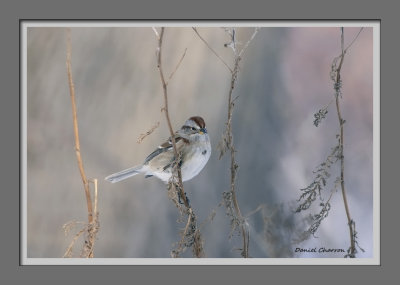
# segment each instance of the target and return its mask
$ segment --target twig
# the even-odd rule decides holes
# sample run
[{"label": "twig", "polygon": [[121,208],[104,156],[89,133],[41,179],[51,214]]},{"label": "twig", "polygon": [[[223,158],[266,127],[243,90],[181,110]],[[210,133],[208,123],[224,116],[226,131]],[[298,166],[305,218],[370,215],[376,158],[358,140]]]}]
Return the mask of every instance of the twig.
[{"label": "twig", "polygon": [[211,223],[212,222],[216,215],[216,211],[217,210],[213,209],[203,222],[202,222],[198,228],[201,229],[209,222]]},{"label": "twig", "polygon": [[339,95],[341,92],[340,88],[341,86],[341,74],[340,74],[344,59],[345,55],[344,42],[344,30],[342,26],[341,31],[341,49],[342,53],[340,57],[340,62],[338,67],[336,70],[336,78],[335,85],[337,89],[335,94],[336,98],[336,106],[337,114],[339,122],[340,130],[340,144],[341,154],[340,159],[341,173],[340,177],[341,181],[341,187],[343,200],[347,217],[350,237],[350,246],[349,251],[350,249],[349,256],[354,258],[356,251],[355,244],[354,223],[351,217],[349,208],[347,198],[344,182],[344,121],[342,117],[340,108],[339,99]]},{"label": "twig", "polygon": [[80,173],[84,187],[86,197],[88,213],[88,221],[90,224],[93,220],[92,203],[90,193],[88,181],[85,173],[81,156],[80,150],[79,133],[78,128],[77,113],[75,99],[75,92],[74,85],[72,77],[71,64],[71,34],[70,29],[67,29],[67,61],[66,61],[68,76],[71,102],[72,106],[73,124],[75,140],[75,148],[76,156]]},{"label": "twig", "polygon": [[154,32],[158,40],[160,39],[160,36],[156,28],[154,27],[152,27],[152,29]]},{"label": "twig", "polygon": [[185,240],[187,231],[188,232],[190,224],[191,224],[191,215],[188,215],[188,218],[184,229],[180,240],[178,243],[178,245],[177,249],[172,252],[172,257],[174,257],[175,258],[179,256],[179,252],[180,253],[184,250],[185,246]]},{"label": "twig", "polygon": [[[159,70],[160,78],[162,83],[164,98],[164,109],[167,122],[170,133],[174,154],[176,160],[179,156],[177,151],[175,138],[172,126],[169,115],[168,107],[168,103],[167,84],[164,77],[162,65],[162,44],[164,33],[164,27],[162,27],[161,30],[158,42],[159,43],[158,48],[157,66]],[[189,204],[186,196],[184,192],[182,180],[182,176],[180,167],[176,167],[178,179],[179,190],[182,198],[186,207],[189,208]],[[174,165],[178,166],[179,162]]]},{"label": "twig", "polygon": [[312,221],[310,225],[308,230],[304,233],[307,234],[312,234],[316,238],[315,234],[323,220],[328,217],[329,212],[331,208],[331,206],[330,201],[334,193],[337,189],[336,183],[335,182],[335,187],[332,189],[329,197],[325,203],[321,202],[320,205],[322,207],[319,213],[315,214],[311,217]]},{"label": "twig", "polygon": [[[347,52],[347,51],[353,44],[359,36],[360,34],[363,30],[363,28],[360,28],[359,32],[357,34],[353,39],[351,43],[343,50],[343,46],[344,42],[342,42],[342,50],[340,55],[334,58],[331,73],[336,74],[336,78],[338,75],[336,68],[336,63],[339,58],[342,59],[342,58]],[[328,109],[331,104],[334,100],[333,98],[329,103],[328,105],[321,109],[315,114],[314,115],[315,120],[314,121],[314,125],[317,127],[325,117],[328,112]],[[340,74],[339,76],[339,80],[335,79],[334,76],[330,75],[332,76],[332,80],[335,81],[335,90],[337,93],[337,95],[340,95],[340,91],[341,85]],[[339,71],[341,68],[342,60],[341,61],[340,67]]]},{"label": "twig", "polygon": [[239,68],[239,64],[240,58],[237,56],[235,60],[234,71],[232,74],[231,81],[231,87],[229,92],[228,101],[228,108],[227,135],[227,141],[231,156],[231,187],[232,199],[235,210],[238,217],[241,222],[241,228],[243,239],[243,247],[242,256],[246,258],[249,257],[248,252],[248,241],[245,226],[243,222],[244,220],[240,210],[236,194],[235,188],[235,184],[238,166],[235,159],[235,151],[233,139],[232,128],[232,119],[233,109],[234,105],[232,101],[232,93],[234,89],[236,81]]},{"label": "twig", "polygon": [[168,82],[166,84],[168,85],[169,80],[171,80],[175,73],[178,69],[186,54],[187,48],[185,48],[185,50],[179,61],[174,70],[170,75],[168,79]]},{"label": "twig", "polygon": [[91,183],[92,181],[94,185],[94,195],[95,193],[94,197],[95,199],[94,206],[94,212],[96,216],[97,212],[98,198],[98,189],[97,184],[98,186],[98,180],[96,178],[92,178],[94,179],[91,179]]},{"label": "twig", "polygon": [[249,219],[248,218],[261,210],[264,210],[262,209],[266,208],[266,204],[260,204],[256,209],[248,213],[245,217],[245,219]]},{"label": "twig", "polygon": [[85,222],[72,220],[72,221],[65,223],[62,227],[64,231],[64,234],[67,235],[76,224],[81,224],[85,225],[86,224]]},{"label": "twig", "polygon": [[[355,222],[352,220],[345,187],[344,174],[345,169],[344,164],[344,127],[345,121],[342,116],[340,106],[340,98],[342,98],[342,86],[341,71],[347,50],[355,41],[363,30],[362,27],[347,48],[344,48],[344,30],[342,26],[341,30],[341,54],[333,59],[330,75],[333,82],[335,91],[333,100],[326,107],[322,109],[315,115],[314,125],[318,126],[321,120],[325,117],[328,108],[331,103],[335,101],[337,115],[339,123],[340,133],[336,135],[338,142],[324,162],[320,164],[315,172],[316,176],[314,180],[308,187],[301,189],[302,193],[298,201],[305,199],[297,208],[296,212],[307,210],[316,199],[317,195],[321,196],[321,190],[325,188],[330,175],[329,170],[332,165],[340,161],[340,174],[334,183],[334,191],[340,185],[350,236],[350,246],[347,250],[348,254],[344,256],[354,258],[357,252],[356,246],[362,250],[357,241],[357,233],[355,229]],[[314,215],[313,220],[308,232],[314,234],[317,230],[323,219],[327,217],[330,209],[330,200],[332,196],[332,190],[327,202],[319,204],[323,206],[319,214]]]},{"label": "twig", "polygon": [[344,49],[344,53],[346,53],[349,48],[350,48],[357,39],[362,31],[363,31],[364,28],[362,27],[357,34],[349,45]]},{"label": "twig", "polygon": [[231,73],[233,73],[233,71],[229,66],[222,58],[208,43],[199,33],[195,27],[192,27],[192,28],[197,35],[203,42],[214,54],[215,55],[220,59],[222,63],[226,66]]},{"label": "twig", "polygon": [[139,144],[148,136],[154,132],[154,130],[158,128],[160,124],[160,122],[156,122],[145,134],[140,134],[139,138],[137,139],[137,143]]},{"label": "twig", "polygon": [[[224,196],[229,200],[224,203],[228,207],[233,204],[235,216],[231,217],[233,226],[240,225],[243,242],[242,257],[249,258],[249,231],[247,227],[247,224],[241,213],[235,189],[235,184],[238,167],[235,157],[236,149],[235,151],[232,129],[232,118],[234,106],[234,102],[236,98],[232,98],[233,91],[236,83],[239,70],[239,63],[242,58],[241,56],[250,43],[254,38],[259,28],[256,28],[252,36],[241,51],[239,53],[236,47],[236,33],[234,28],[230,34],[231,38],[231,42],[226,46],[230,46],[233,50],[234,54],[234,67],[231,71],[231,79],[228,97],[228,115],[225,132],[222,140],[220,143],[220,159],[227,149],[230,149],[231,163],[230,169],[231,171],[231,179],[230,194]],[[233,215],[233,210],[229,209],[229,213]]]},{"label": "twig", "polygon": [[245,45],[241,50],[239,54],[239,58],[240,57],[242,56],[244,52],[252,41],[256,35],[258,33],[259,29],[260,28],[256,27],[250,39],[247,41]]},{"label": "twig", "polygon": [[[85,230],[87,233],[82,251],[81,257],[85,257],[94,258],[94,245],[99,226],[97,207],[98,196],[97,185],[97,179],[92,179],[88,180],[85,173],[81,156],[80,147],[78,126],[74,84],[72,76],[71,59],[71,33],[70,29],[67,29],[67,59],[66,61],[70,94],[72,109],[75,144],[75,151],[79,169],[84,187],[87,205],[88,215],[88,223],[84,227],[74,238],[63,257],[71,256],[72,249],[77,239]],[[89,184],[89,182],[94,182],[94,213],[92,207],[92,202]]]},{"label": "twig", "polygon": [[[179,244],[178,249],[174,251],[173,256],[177,257],[182,250],[183,246],[188,247],[184,240],[189,239],[188,245],[191,246],[196,257],[203,257],[204,255],[202,244],[201,236],[196,224],[196,217],[189,203],[189,201],[184,191],[182,177],[181,169],[179,164],[180,163],[175,163],[170,181],[170,185],[174,185],[177,181],[178,186],[179,196],[183,201],[186,208],[186,212],[188,216],[188,221],[182,234],[182,238]],[[176,162],[180,161],[180,155],[177,150],[175,138],[169,115],[168,104],[167,84],[165,80],[162,65],[162,46],[165,29],[163,26],[159,35],[157,53],[157,64],[163,89],[164,99],[164,105],[163,110],[164,110],[170,133],[174,153],[174,157]],[[175,180],[177,175],[178,181]],[[176,69],[179,67],[179,62]],[[182,62],[183,56],[181,60]]]},{"label": "twig", "polygon": [[88,224],[87,229],[88,227],[88,236],[87,238],[89,242],[85,244],[86,249],[83,251],[88,253],[87,254],[83,256],[91,258],[95,257],[94,256],[94,249],[96,238],[97,233],[99,228],[99,214],[97,210],[98,208],[98,180],[95,178],[88,180],[94,184],[94,217],[93,222]]},{"label": "twig", "polygon": [[84,228],[79,231],[74,237],[68,247],[66,251],[63,256],[63,258],[70,257],[72,257],[72,250],[78,238],[85,232],[86,228],[85,226]]}]

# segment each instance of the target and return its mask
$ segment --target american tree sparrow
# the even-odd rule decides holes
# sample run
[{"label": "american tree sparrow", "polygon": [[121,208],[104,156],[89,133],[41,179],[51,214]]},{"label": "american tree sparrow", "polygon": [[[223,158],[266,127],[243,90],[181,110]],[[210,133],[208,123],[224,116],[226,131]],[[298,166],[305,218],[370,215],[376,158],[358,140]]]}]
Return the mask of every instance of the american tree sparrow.
[{"label": "american tree sparrow", "polygon": [[[210,158],[211,152],[211,146],[210,141],[203,118],[195,116],[188,119],[182,127],[174,134],[177,151],[180,155],[180,164],[182,176],[182,181],[186,181],[191,179],[197,175],[204,167]],[[146,177],[156,176],[167,184],[171,176],[175,161],[173,146],[172,146],[171,138],[162,144],[146,158],[143,164],[107,176],[105,180],[113,183],[118,182],[140,173]]]}]

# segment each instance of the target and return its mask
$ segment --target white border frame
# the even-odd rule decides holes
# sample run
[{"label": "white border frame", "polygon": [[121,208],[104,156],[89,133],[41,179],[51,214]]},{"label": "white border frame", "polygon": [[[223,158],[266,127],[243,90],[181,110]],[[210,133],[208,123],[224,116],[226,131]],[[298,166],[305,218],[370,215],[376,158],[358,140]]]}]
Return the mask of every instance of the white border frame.
[{"label": "white border frame", "polygon": [[[372,21],[336,21],[332,22],[308,21],[205,21],[123,21],[119,20],[95,21],[28,21],[21,21],[21,46],[20,52],[21,64],[21,103],[21,147],[20,151],[22,156],[20,193],[21,205],[21,260],[21,265],[380,265],[380,22],[376,20]],[[32,27],[163,27],[219,27],[223,26],[238,27],[358,27],[373,27],[373,254],[374,258],[357,258],[353,259],[337,258],[253,258],[249,259],[235,258],[204,258],[200,259],[192,258],[95,258],[91,259],[77,258],[27,258],[27,251],[27,73],[27,28]]]}]

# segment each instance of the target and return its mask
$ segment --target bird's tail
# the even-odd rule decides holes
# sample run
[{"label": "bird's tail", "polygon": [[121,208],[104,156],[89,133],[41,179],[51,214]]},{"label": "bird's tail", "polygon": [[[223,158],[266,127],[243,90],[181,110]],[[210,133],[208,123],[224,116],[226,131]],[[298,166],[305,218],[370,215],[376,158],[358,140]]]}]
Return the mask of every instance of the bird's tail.
[{"label": "bird's tail", "polygon": [[138,174],[141,173],[142,165],[138,165],[140,166],[137,166],[127,169],[121,171],[110,175],[105,178],[105,180],[110,181],[108,182],[115,183],[124,180],[130,177]]}]

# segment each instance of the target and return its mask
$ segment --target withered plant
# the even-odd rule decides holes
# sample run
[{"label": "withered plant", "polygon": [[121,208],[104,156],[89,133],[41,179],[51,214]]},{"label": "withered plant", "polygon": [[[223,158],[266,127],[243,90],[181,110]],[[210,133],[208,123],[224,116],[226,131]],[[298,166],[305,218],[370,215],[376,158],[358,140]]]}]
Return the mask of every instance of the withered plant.
[{"label": "withered plant", "polygon": [[[83,224],[82,229],[75,234],[63,257],[72,257],[74,245],[82,234],[84,241],[80,256],[80,257],[87,258],[94,258],[94,248],[96,237],[100,227],[99,222],[99,214],[97,206],[98,203],[97,178],[88,179],[85,172],[81,155],[78,126],[77,111],[75,100],[75,91],[72,74],[71,61],[71,30],[67,28],[67,57],[66,62],[72,109],[73,126],[75,141],[75,152],[84,190],[86,200],[88,215],[88,223],[72,221],[62,225],[66,235],[71,229],[78,224]],[[92,203],[92,198],[90,188],[90,183],[93,183],[94,187],[94,200]]]},{"label": "withered plant", "polygon": [[[311,224],[307,231],[310,235],[314,236],[323,220],[328,217],[331,207],[331,200],[333,196],[340,188],[344,205],[349,233],[350,246],[349,246],[345,257],[355,258],[357,253],[357,248],[364,251],[358,244],[357,239],[356,223],[351,217],[349,203],[347,197],[345,185],[345,167],[344,144],[344,126],[346,122],[343,118],[341,111],[341,100],[343,96],[341,72],[345,57],[348,50],[359,36],[363,29],[361,29],[349,45],[345,49],[344,44],[344,27],[340,28],[341,36],[341,51],[340,55],[334,58],[331,65],[330,77],[333,82],[334,97],[328,105],[318,111],[314,116],[314,124],[317,128],[321,124],[322,120],[326,118],[331,103],[335,102],[336,111],[338,122],[339,133],[336,136],[336,141],[329,154],[325,160],[319,165],[313,173],[315,178],[307,187],[300,189],[302,193],[298,199],[299,203],[295,212],[305,211],[310,209],[311,205],[319,198],[320,212],[313,215]],[[332,184],[328,181],[332,176],[335,171],[334,166],[339,165],[339,172],[333,182],[333,187],[328,186]],[[328,191],[325,195],[329,198],[324,197],[324,193]]]}]

